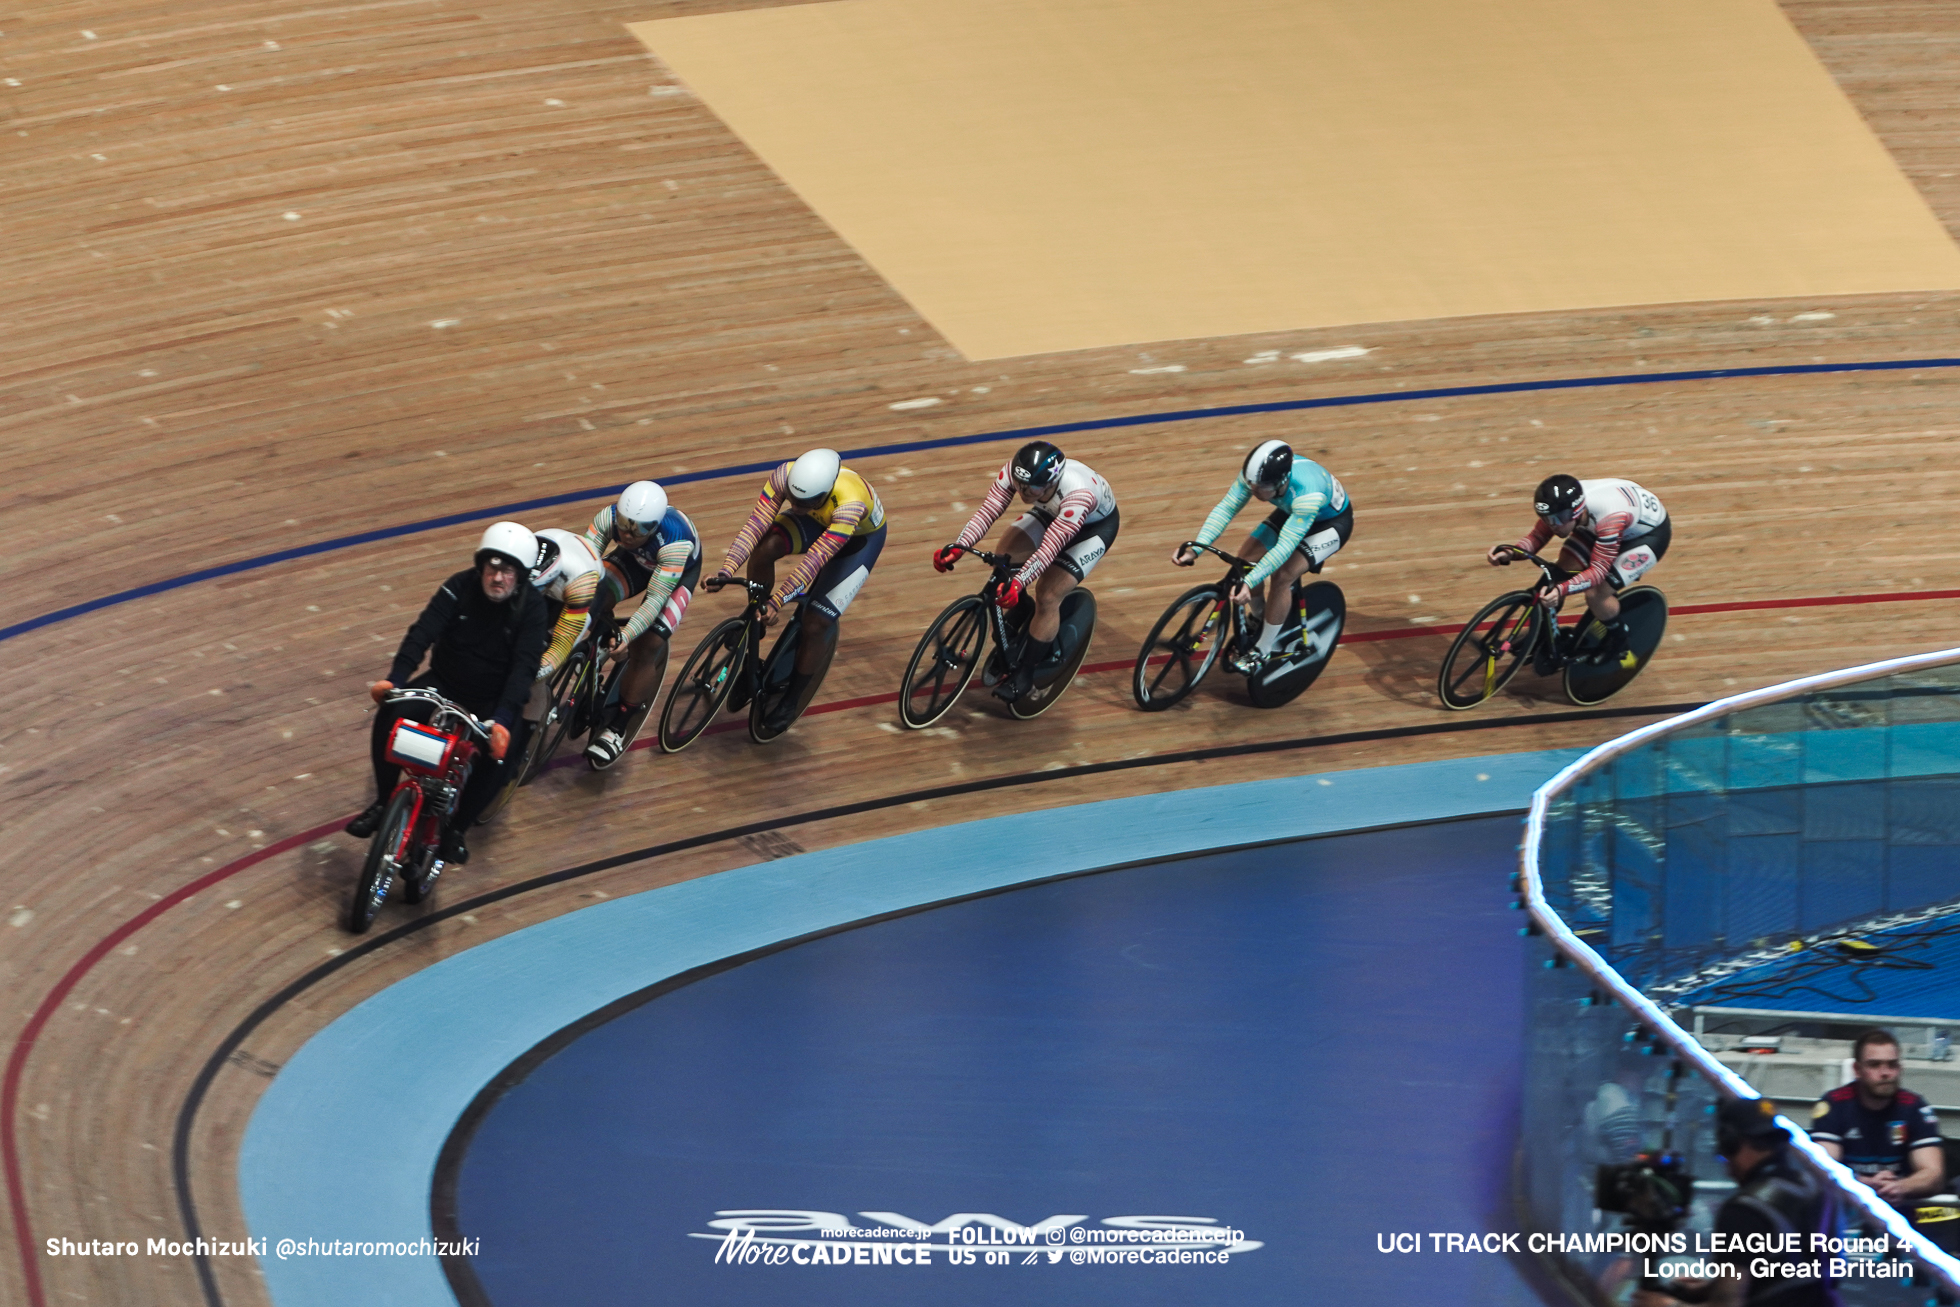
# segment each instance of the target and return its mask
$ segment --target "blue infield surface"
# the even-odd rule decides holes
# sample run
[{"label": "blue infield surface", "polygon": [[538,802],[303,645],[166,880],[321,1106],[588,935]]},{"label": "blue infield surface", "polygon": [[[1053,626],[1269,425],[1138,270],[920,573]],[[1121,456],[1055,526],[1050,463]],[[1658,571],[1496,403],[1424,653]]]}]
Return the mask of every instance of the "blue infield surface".
[{"label": "blue infield surface", "polygon": [[[1377,1233],[1508,1230],[1506,1190],[1520,1097],[1522,947],[1504,889],[1520,828],[1516,817],[1493,817],[1333,837],[1170,861],[1021,888],[848,929],[766,954],[586,1022],[483,1114],[454,1178],[459,1230],[482,1242],[471,1267],[494,1307],[588,1303],[1029,1304],[1388,1302],[1520,1304],[1538,1301],[1504,1255],[1383,1255]],[[1169,1217],[1242,1229],[1246,1245],[1224,1264],[1098,1265],[1075,1262],[1069,1228],[1116,1230]],[[730,1220],[826,1253],[823,1264],[729,1267],[714,1260]],[[908,1229],[933,1248],[928,1266],[877,1263],[879,1239],[829,1239],[818,1227]],[[1008,1253],[998,1241],[1045,1222],[1064,1231]],[[827,1260],[839,1242],[871,1245],[868,1266]],[[952,1263],[948,1238],[979,1241],[972,1265]]]}]

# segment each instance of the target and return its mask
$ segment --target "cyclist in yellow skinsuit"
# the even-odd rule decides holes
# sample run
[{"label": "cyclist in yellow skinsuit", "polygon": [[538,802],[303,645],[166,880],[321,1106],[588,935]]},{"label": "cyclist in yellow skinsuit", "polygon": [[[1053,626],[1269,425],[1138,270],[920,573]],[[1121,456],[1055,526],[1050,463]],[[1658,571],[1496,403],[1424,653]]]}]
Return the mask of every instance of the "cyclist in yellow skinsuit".
[{"label": "cyclist in yellow skinsuit", "polygon": [[[773,594],[762,615],[765,625],[773,626],[784,604],[803,598],[804,618],[790,687],[767,726],[781,730],[792,717],[841,616],[862,587],[880,555],[886,536],[885,513],[875,491],[858,473],[843,467],[836,451],[818,448],[775,468],[716,575],[705,580],[704,587],[716,591],[733,579],[734,570],[746,563],[748,578],[771,587]],[[802,555],[778,587],[775,579],[775,562],[791,553]]]}]

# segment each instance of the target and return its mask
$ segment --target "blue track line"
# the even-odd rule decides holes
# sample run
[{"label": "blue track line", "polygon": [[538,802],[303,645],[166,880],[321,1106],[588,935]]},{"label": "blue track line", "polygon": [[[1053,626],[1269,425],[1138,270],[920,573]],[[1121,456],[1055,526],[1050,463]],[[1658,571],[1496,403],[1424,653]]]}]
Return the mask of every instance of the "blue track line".
[{"label": "blue track line", "polygon": [[[1781,365],[1558,379],[1388,392],[1182,410],[1039,426],[841,450],[845,458],[866,458],[994,442],[1146,425],[1382,403],[1629,385],[1789,375],[1892,371],[1960,367],[1960,357],[1830,364]],[[569,503],[614,496],[624,489],[624,483],[482,508],[331,539],[196,571],[49,612],[0,629],[0,642],[86,614],[205,581],[235,575],[280,563],[485,519],[512,517]],[[769,471],[778,464],[769,460],[665,477],[664,484],[680,484]]]}]

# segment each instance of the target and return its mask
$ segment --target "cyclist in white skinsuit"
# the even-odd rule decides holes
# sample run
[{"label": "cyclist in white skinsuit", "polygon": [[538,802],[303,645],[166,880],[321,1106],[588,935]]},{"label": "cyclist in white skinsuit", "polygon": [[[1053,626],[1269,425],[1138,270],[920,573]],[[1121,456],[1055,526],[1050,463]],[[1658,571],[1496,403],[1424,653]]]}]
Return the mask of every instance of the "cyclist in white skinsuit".
[{"label": "cyclist in white skinsuit", "polygon": [[1533,499],[1538,520],[1526,536],[1507,545],[1493,546],[1486,556],[1493,566],[1512,562],[1511,548],[1534,554],[1554,538],[1564,540],[1556,566],[1574,574],[1560,584],[1538,587],[1539,600],[1555,614],[1566,596],[1584,592],[1589,610],[1606,631],[1598,656],[1602,659],[1632,660],[1617,592],[1636,581],[1665,555],[1671,540],[1671,524],[1660,499],[1631,480],[1612,478],[1582,480],[1558,473],[1540,484]]},{"label": "cyclist in white skinsuit", "polygon": [[557,612],[552,638],[538,670],[536,683],[525,713],[527,720],[540,721],[545,710],[549,680],[584,633],[604,566],[582,534],[549,527],[536,533],[540,544],[540,560],[531,580]]},{"label": "cyclist in white skinsuit", "polygon": [[1061,661],[1060,607],[1067,594],[1085,579],[1113,544],[1120,526],[1120,514],[1113,490],[1102,476],[1043,440],[1024,445],[999,471],[984,501],[953,543],[934,552],[934,567],[949,572],[962,552],[973,547],[1018,496],[1027,509],[1002,534],[999,550],[1017,561],[1017,570],[996,601],[1010,612],[1026,592],[1037,601],[1020,661],[1002,681],[995,694],[1010,701],[1028,693],[1038,668]]}]

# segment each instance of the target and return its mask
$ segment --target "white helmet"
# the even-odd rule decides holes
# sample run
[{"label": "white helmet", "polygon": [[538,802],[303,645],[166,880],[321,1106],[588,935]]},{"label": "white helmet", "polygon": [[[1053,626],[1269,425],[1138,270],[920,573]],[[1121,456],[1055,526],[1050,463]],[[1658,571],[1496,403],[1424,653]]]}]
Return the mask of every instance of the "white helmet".
[{"label": "white helmet", "polygon": [[504,557],[514,563],[520,572],[527,573],[535,566],[538,558],[537,540],[532,532],[520,524],[506,521],[493,524],[483,533],[474,557],[475,564],[480,568],[487,557],[493,555]]},{"label": "white helmet", "polygon": [[623,490],[616,504],[616,519],[635,525],[644,533],[649,533],[661,522],[668,508],[668,499],[664,489],[655,482],[642,480],[632,483]]},{"label": "white helmet", "polygon": [[788,487],[791,498],[800,502],[806,502],[823,499],[831,493],[841,469],[841,457],[836,451],[819,447],[806,452],[793,463],[788,474]]}]

